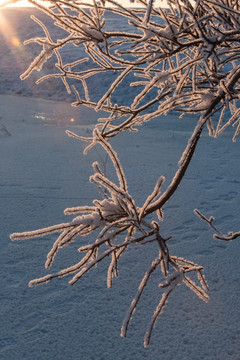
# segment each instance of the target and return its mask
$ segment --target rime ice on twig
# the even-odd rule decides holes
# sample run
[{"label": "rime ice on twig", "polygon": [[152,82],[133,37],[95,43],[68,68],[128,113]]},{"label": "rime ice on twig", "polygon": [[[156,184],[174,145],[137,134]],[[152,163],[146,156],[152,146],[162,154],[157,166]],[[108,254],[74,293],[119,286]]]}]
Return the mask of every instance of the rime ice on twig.
[{"label": "rime ice on twig", "polygon": [[[73,278],[69,281],[71,285],[75,284],[82,276],[102,261],[110,256],[111,260],[107,271],[107,286],[111,288],[113,277],[118,277],[118,263],[121,256],[128,247],[141,243],[145,245],[153,241],[158,245],[159,255],[153,262],[150,268],[145,274],[139,286],[138,291],[130,306],[122,327],[121,335],[125,336],[132,316],[151,275],[160,264],[162,275],[168,278],[162,288],[167,287],[153,316],[150,328],[146,335],[145,346],[150,340],[152,330],[156,321],[166,304],[169,295],[176,285],[180,284],[182,280],[201,298],[206,301],[205,291],[208,290],[203,277],[200,273],[202,268],[193,263],[181,258],[170,256],[167,244],[168,239],[164,239],[160,234],[160,229],[157,222],[148,223],[145,219],[146,215],[145,211],[159,195],[164,178],[159,178],[152,193],[146,200],[141,208],[136,207],[135,203],[128,191],[124,172],[117,155],[113,150],[110,144],[104,140],[99,132],[95,130],[93,136],[94,142],[102,146],[112,160],[119,182],[119,186],[104,176],[97,162],[93,163],[94,174],[90,179],[99,186],[108,190],[108,195],[102,200],[93,200],[94,206],[82,206],[64,209],[66,215],[81,214],[69,222],[34,231],[12,234],[10,239],[15,240],[44,236],[56,232],[61,232],[47,256],[45,267],[50,268],[59,250],[80,236],[83,237],[98,232],[95,241],[87,245],[83,245],[77,250],[85,254],[79,262],[58,272],[41,277],[30,281],[29,286],[34,286],[46,283],[57,277],[62,277],[73,274]],[[190,271],[196,271],[202,287],[200,287],[186,277],[181,275]],[[177,275],[168,277],[170,266],[174,268]],[[126,234],[123,241],[117,241],[119,234]]]},{"label": "rime ice on twig", "polygon": [[[104,199],[95,199],[92,205],[80,206],[65,209],[65,215],[79,215],[69,222],[34,231],[11,234],[11,240],[32,238],[60,232],[47,256],[45,267],[51,267],[58,251],[80,236],[85,239],[90,234],[90,241],[79,246],[80,261],[55,273],[30,281],[30,286],[46,283],[55,278],[74,274],[69,284],[73,284],[104,259],[110,258],[107,274],[107,286],[111,288],[113,279],[119,272],[119,259],[129,247],[156,243],[159,254],[145,273],[123,323],[121,335],[125,336],[134,311],[153,272],[159,268],[165,281],[159,285],[164,291],[155,310],[144,339],[144,347],[149,344],[153,328],[175,287],[184,283],[203,301],[208,301],[208,285],[202,272],[203,268],[189,260],[171,255],[167,242],[172,237],[162,238],[158,221],[145,219],[155,214],[157,219],[163,221],[163,208],[178,188],[192,159],[203,130],[207,126],[210,136],[218,137],[229,125],[235,126],[234,142],[240,132],[239,94],[240,90],[240,5],[236,0],[208,1],[195,1],[193,5],[188,1],[168,0],[169,10],[154,6],[154,0],[140,0],[141,8],[127,8],[116,0],[89,1],[87,11],[79,0],[65,1],[48,1],[28,0],[53,19],[56,26],[64,30],[63,35],[54,41],[47,27],[38,19],[33,17],[45,33],[45,37],[26,40],[25,45],[34,42],[42,45],[42,50],[20,78],[25,79],[35,70],[39,71],[54,53],[57,58],[56,68],[58,72],[42,76],[36,83],[52,78],[62,81],[68,93],[74,92],[76,99],[72,106],[84,106],[103,111],[108,115],[100,117],[91,137],[86,137],[67,131],[68,135],[87,143],[84,153],[97,144],[103,147],[113,164],[118,182],[114,183],[95,161],[93,165],[94,173],[89,180],[99,187]],[[143,203],[142,207],[138,207],[128,190],[125,174],[116,153],[109,142],[110,138],[126,130],[134,131],[145,122],[169,113],[171,111],[179,112],[180,118],[186,114],[194,114],[192,134],[178,162],[178,168],[166,189],[160,194],[165,178],[161,175],[152,192]],[[208,219],[197,210],[196,214],[216,231],[215,239],[230,241],[240,236],[240,232],[223,234],[213,225],[214,217]],[[120,16],[128,25],[123,32],[108,26],[107,12]],[[71,62],[61,50],[67,45],[79,48],[79,58]],[[88,89],[97,76],[102,80],[109,79],[107,88],[100,86],[95,97]],[[128,95],[127,103],[121,96],[115,96],[123,84]],[[196,273],[199,285],[189,277],[189,273]],[[195,123],[196,113],[199,117]]]},{"label": "rime ice on twig", "polygon": [[[77,97],[76,105],[83,104],[96,109],[114,113],[114,117],[103,122],[101,126],[105,137],[111,137],[124,130],[131,129],[133,125],[137,125],[175,109],[181,113],[199,113],[211,108],[211,104],[216,99],[216,103],[208,114],[208,125],[212,135],[217,136],[234,121],[234,115],[237,111],[239,85],[236,62],[239,57],[239,37],[240,31],[239,6],[234,2],[223,5],[218,2],[201,1],[196,3],[194,9],[188,1],[181,4],[176,0],[169,1],[169,11],[154,6],[154,1],[142,2],[142,9],[127,9],[115,0],[109,0],[110,7],[89,1],[91,16],[81,7],[77,1],[52,3],[52,7],[48,8],[36,0],[31,2],[54,19],[56,25],[66,31],[67,35],[54,42],[46,26],[38,18],[32,17],[41,27],[45,33],[45,38],[30,39],[26,44],[34,41],[43,46],[43,50],[22,76],[27,78],[34,69],[39,70],[54,52],[57,57],[57,73],[44,76],[41,81],[54,76],[61,79],[64,83],[68,92],[72,91],[67,80],[77,80],[72,87]],[[111,82],[107,90],[100,88],[98,92],[99,98],[94,101],[88,90],[88,84],[98,74],[105,78],[108,72],[116,74],[116,78]],[[112,31],[107,28],[108,19],[105,15],[106,11],[110,11],[127,20],[129,32]],[[71,63],[65,60],[60,48],[69,44],[85,49],[84,55]],[[124,86],[129,87],[129,96],[130,106],[113,101],[114,93],[124,80]],[[222,112],[214,129],[211,118],[217,112]],[[93,61],[94,65],[81,70],[80,65],[88,60]],[[85,99],[80,98],[80,93],[76,86],[77,81],[81,84],[85,95]],[[226,120],[228,115],[226,109],[236,107],[230,121]],[[236,117],[237,125],[233,140],[237,137],[240,128],[239,117]],[[131,73],[138,76],[139,81],[133,83]],[[79,17],[75,18],[70,11],[79,11]],[[113,124],[116,118],[122,119],[118,125]],[[162,23],[157,22],[157,18],[162,18]],[[133,85],[135,90],[130,90]],[[147,100],[151,94],[151,100]],[[217,108],[221,100],[222,104]]]},{"label": "rime ice on twig", "polygon": [[208,223],[211,228],[215,231],[216,231],[216,234],[213,235],[213,238],[218,239],[216,240],[231,241],[239,237],[240,235],[240,231],[236,232],[229,232],[227,233],[229,234],[225,235],[216,228],[213,224],[213,223],[215,219],[212,215],[208,220],[198,209],[195,209],[194,211],[200,218],[202,220]]}]

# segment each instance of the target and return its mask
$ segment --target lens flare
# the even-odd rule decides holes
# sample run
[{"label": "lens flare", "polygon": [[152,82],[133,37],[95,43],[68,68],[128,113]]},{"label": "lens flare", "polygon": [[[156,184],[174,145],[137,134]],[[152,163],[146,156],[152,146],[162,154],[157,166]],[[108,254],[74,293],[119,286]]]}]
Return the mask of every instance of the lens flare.
[{"label": "lens flare", "polygon": [[13,38],[11,40],[12,45],[18,47],[20,44],[20,40],[15,36],[13,36]]}]

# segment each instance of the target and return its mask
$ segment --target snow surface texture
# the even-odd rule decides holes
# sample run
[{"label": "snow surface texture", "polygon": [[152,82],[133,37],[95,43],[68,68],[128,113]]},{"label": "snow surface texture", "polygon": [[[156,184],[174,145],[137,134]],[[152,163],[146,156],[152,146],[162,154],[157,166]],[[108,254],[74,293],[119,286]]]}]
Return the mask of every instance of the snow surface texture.
[{"label": "snow surface texture", "polygon": [[[62,211],[67,207],[89,204],[96,195],[94,188],[87,180],[92,173],[91,164],[94,160],[102,161],[104,155],[93,148],[86,157],[82,155],[83,146],[79,141],[66,137],[65,128],[84,134],[90,131],[96,119],[95,114],[83,108],[77,109],[64,102],[43,99],[49,97],[64,99],[66,94],[64,89],[58,87],[55,93],[43,84],[33,88],[29,82],[21,82],[17,79],[29,61],[24,48],[9,46],[9,38],[5,42],[0,32],[0,94],[0,126],[0,156],[1,236],[0,358],[4,360],[41,360],[45,359],[123,360],[240,360],[239,302],[240,294],[239,269],[239,241],[225,243],[212,239],[212,231],[192,211],[196,207],[207,216],[215,215],[218,227],[224,232],[239,230],[239,144],[231,141],[231,128],[218,139],[209,138],[204,132],[197,149],[196,154],[182,184],[166,207],[162,233],[166,236],[173,235],[169,245],[172,254],[184,257],[204,266],[206,278],[211,289],[209,304],[205,304],[184,286],[179,287],[171,298],[153,333],[150,348],[142,348],[142,339],[153,310],[159,300],[162,291],[156,287],[160,281],[155,273],[145,292],[134,316],[126,339],[120,338],[120,327],[129,305],[136,292],[139,282],[157,252],[155,245],[131,249],[120,264],[120,276],[111,289],[106,289],[106,267],[103,263],[80,280],[73,288],[67,284],[67,278],[34,288],[27,288],[28,281],[44,274],[45,257],[55,239],[53,235],[47,238],[11,243],[8,235],[15,231],[25,231],[67,220]],[[123,134],[112,140],[127,174],[129,189],[139,203],[150,193],[158,177],[163,174],[169,180],[174,173],[179,159],[194,125],[191,117],[180,119],[171,115],[148,123],[136,134]],[[28,27],[27,12],[10,9],[3,12],[22,40],[33,35],[36,27]],[[57,270],[78,260],[77,243],[69,246],[56,257],[54,267]],[[5,94],[19,94],[32,97],[12,96]]]}]

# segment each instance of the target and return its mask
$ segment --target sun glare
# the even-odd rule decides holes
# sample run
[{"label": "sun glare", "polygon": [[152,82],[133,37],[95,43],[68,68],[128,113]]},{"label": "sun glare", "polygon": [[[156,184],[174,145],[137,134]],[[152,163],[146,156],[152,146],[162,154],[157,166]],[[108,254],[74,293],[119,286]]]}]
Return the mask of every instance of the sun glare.
[{"label": "sun glare", "polygon": [[3,35],[7,42],[14,46],[14,47],[18,47],[22,44],[21,43],[14,30],[10,25],[9,23],[2,13],[0,11],[0,33],[1,31]]},{"label": "sun glare", "polygon": [[9,0],[0,0],[0,7],[6,6],[7,7],[23,7],[30,6],[29,2],[26,0],[13,0],[15,1]]},{"label": "sun glare", "polygon": [[[9,7],[25,7],[34,6],[27,1],[29,0],[0,0],[0,8],[4,6]],[[167,6],[166,0],[157,0],[157,4],[158,3],[165,7]],[[129,3],[132,1],[130,0],[122,0],[123,5],[126,4],[129,6]],[[135,6],[137,5],[136,1],[131,5]]]}]

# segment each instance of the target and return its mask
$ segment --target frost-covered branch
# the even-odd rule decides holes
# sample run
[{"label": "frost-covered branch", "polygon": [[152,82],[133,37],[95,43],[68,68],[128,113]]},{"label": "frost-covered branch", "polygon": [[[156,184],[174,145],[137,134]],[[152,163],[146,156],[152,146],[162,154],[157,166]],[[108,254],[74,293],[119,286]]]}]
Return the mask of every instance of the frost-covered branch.
[{"label": "frost-covered branch", "polygon": [[[239,81],[233,81],[233,86],[229,85],[235,74],[240,50],[239,37],[240,33],[239,6],[237,2],[196,1],[194,9],[189,2],[169,1],[169,9],[154,7],[154,1],[141,1],[142,7],[137,9],[123,7],[121,2],[111,0],[106,3],[98,3],[89,0],[87,9],[80,6],[85,4],[80,1],[52,1],[51,8],[37,0],[28,0],[54,20],[56,26],[65,30],[66,36],[53,41],[45,25],[34,17],[47,36],[30,40],[43,45],[43,49],[22,76],[24,78],[30,75],[32,71],[41,69],[45,62],[55,53],[58,61],[56,65],[57,72],[39,77],[37,83],[52,77],[62,80],[68,92],[74,91],[77,97],[76,105],[86,105],[115,115],[99,119],[99,127],[106,138],[114,136],[121,131],[126,130],[174,110],[181,114],[205,112],[211,103],[222,92],[220,109],[214,106],[214,111],[208,115],[208,125],[212,135],[217,136],[234,121],[236,128],[234,140],[239,132],[239,117],[232,121],[228,121],[228,108],[234,117],[239,99]],[[107,73],[116,74],[109,79],[109,86],[100,88],[96,96],[89,92],[89,87],[97,79],[105,77]],[[113,31],[106,14],[110,12],[121,18],[126,26],[126,31]],[[61,49],[67,47],[78,47],[83,56],[70,63]],[[129,88],[129,99],[121,103],[121,98],[117,95],[122,83]],[[221,111],[221,115],[217,123],[216,113]],[[88,60],[89,65],[80,66]],[[137,76],[137,82],[132,78]]]},{"label": "frost-covered branch", "polygon": [[[217,137],[230,126],[234,126],[233,142],[240,133],[240,64],[240,6],[237,0],[198,0],[191,2],[187,0],[168,0],[168,9],[155,6],[154,1],[137,0],[142,7],[126,7],[118,0],[100,1],[28,0],[53,20],[54,24],[60,31],[57,40],[42,20],[32,18],[44,33],[44,37],[30,38],[25,44],[37,43],[43,48],[22,75],[23,80],[36,71],[40,71],[48,61],[55,67],[50,74],[38,76],[37,85],[50,78],[62,82],[69,94],[73,93],[77,99],[72,106],[84,106],[103,111],[105,115],[101,114],[91,136],[87,137],[67,131],[68,135],[87,144],[84,153],[97,144],[105,150],[115,169],[117,181],[111,179],[96,161],[92,164],[94,172],[89,181],[99,188],[103,198],[93,200],[92,204],[65,209],[65,215],[78,215],[68,222],[33,231],[11,234],[12,240],[40,237],[56,232],[60,233],[47,256],[45,267],[50,268],[60,249],[72,242],[83,238],[85,242],[79,246],[80,261],[55,273],[30,281],[30,286],[46,283],[55,278],[73,274],[69,283],[73,284],[102,261],[109,259],[107,274],[107,286],[111,288],[113,279],[118,276],[120,259],[130,247],[155,243],[157,247],[157,255],[143,277],[123,322],[121,335],[126,336],[131,319],[152,274],[159,268],[164,282],[159,285],[164,291],[154,312],[144,339],[144,347],[149,344],[153,328],[166,305],[169,297],[178,285],[185,284],[203,301],[208,301],[208,286],[202,273],[203,268],[191,261],[172,255],[168,245],[168,239],[161,237],[160,222],[164,220],[163,208],[175,193],[190,164],[203,131],[207,127],[210,136]],[[128,190],[126,176],[117,154],[110,143],[111,138],[126,130],[135,131],[144,123],[174,111],[180,118],[187,114],[193,114],[192,133],[180,158],[177,169],[172,179],[168,180],[161,173],[150,195],[146,196],[142,206],[137,204]],[[217,239],[229,241],[240,236],[239,232],[223,235],[213,224],[213,218],[208,219],[197,210],[194,211],[213,228]],[[111,24],[110,14],[121,21],[125,28],[119,31]],[[189,277],[189,273],[196,274],[199,285]],[[67,54],[71,51],[76,57],[70,60]],[[51,63],[54,53],[57,59],[56,65]],[[162,192],[163,183],[168,181],[167,189]]]},{"label": "frost-covered branch", "polygon": [[194,211],[197,216],[202,220],[208,223],[209,226],[216,232],[213,236],[214,239],[226,241],[231,241],[239,237],[240,237],[240,231],[236,232],[229,231],[227,235],[224,235],[213,223],[215,220],[216,219],[212,216],[211,215],[209,219],[205,216],[197,209],[194,210]]},{"label": "frost-covered branch", "polygon": [[[115,168],[119,184],[115,183],[106,177],[97,162],[93,163],[94,174],[90,177],[90,181],[96,184],[104,195],[103,199],[93,201],[93,205],[65,209],[65,215],[80,214],[70,222],[57,225],[37,230],[10,234],[13,241],[18,240],[46,236],[52,233],[60,232],[47,256],[45,266],[46,270],[51,267],[58,252],[65,246],[81,237],[89,237],[89,242],[80,246],[78,250],[80,254],[84,254],[79,262],[61,270],[30,281],[29,287],[47,283],[51,280],[73,274],[72,278],[69,282],[72,286],[85,274],[105,259],[110,258],[107,274],[107,286],[111,288],[113,278],[118,276],[118,263],[120,258],[129,247],[141,244],[146,246],[150,242],[156,242],[158,249],[158,256],[147,271],[142,280],[137,293],[130,306],[122,327],[121,335],[125,337],[132,316],[151,275],[159,265],[163,276],[167,279],[162,287],[167,289],[162,296],[162,299],[153,316],[150,329],[146,334],[144,346],[148,345],[153,327],[167,301],[169,295],[182,281],[188,286],[201,298],[207,302],[208,296],[205,291],[209,289],[203,283],[201,277],[199,286],[185,276],[180,275],[192,271],[197,272],[198,278],[201,267],[184,259],[171,255],[167,243],[170,238],[165,239],[161,236],[159,224],[155,221],[149,222],[145,220],[147,208],[159,197],[164,178],[160,177],[155,186],[152,193],[147,198],[141,208],[137,207],[134,200],[127,190],[127,183],[123,169],[117,156],[110,144],[105,141],[96,128],[92,142],[100,144],[107,153]],[[175,275],[171,275],[173,270]],[[93,236],[95,240],[91,241]]]}]

